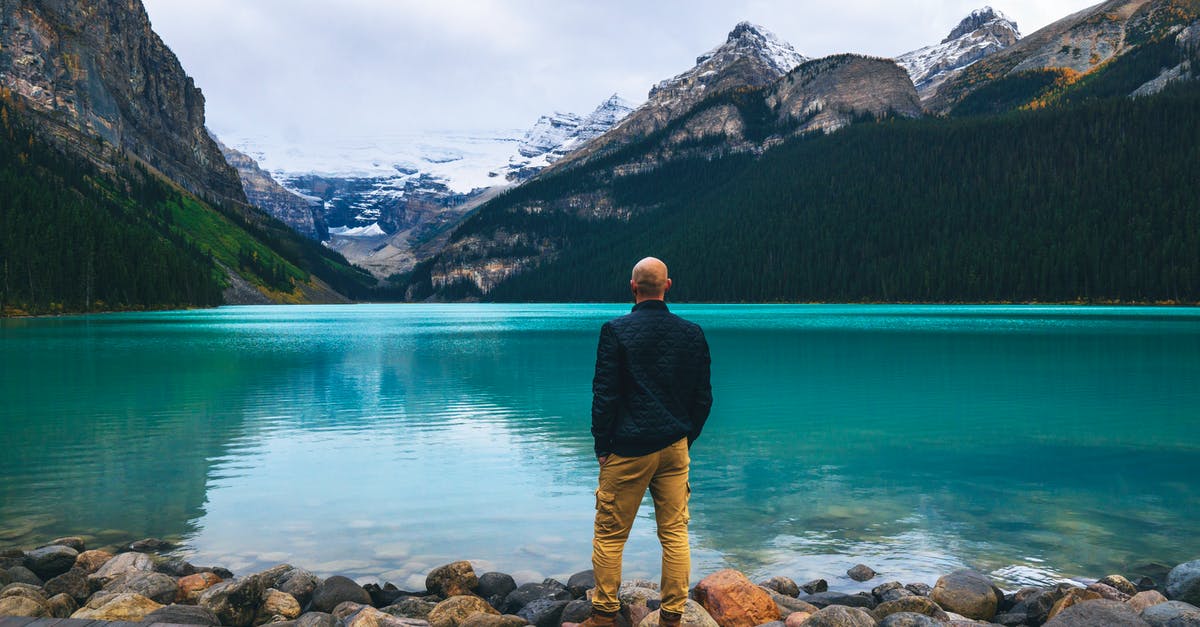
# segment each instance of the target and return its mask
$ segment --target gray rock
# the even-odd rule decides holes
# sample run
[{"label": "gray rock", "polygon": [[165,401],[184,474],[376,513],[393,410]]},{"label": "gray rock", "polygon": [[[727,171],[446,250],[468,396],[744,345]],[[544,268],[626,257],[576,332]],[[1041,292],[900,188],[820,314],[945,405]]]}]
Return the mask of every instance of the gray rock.
[{"label": "gray rock", "polygon": [[874,616],[880,619],[896,613],[916,613],[948,621],[948,615],[931,598],[912,595],[880,604],[871,612]]},{"label": "gray rock", "polygon": [[537,627],[558,627],[565,608],[570,601],[547,599],[537,599],[525,605],[517,615]]},{"label": "gray rock", "polygon": [[787,577],[780,576],[776,576],[759,583],[759,585],[783,595],[795,598],[800,594],[800,589],[794,580]]},{"label": "gray rock", "polygon": [[115,592],[134,592],[163,605],[172,603],[175,599],[179,590],[176,580],[169,576],[158,572],[140,572],[130,574],[122,579],[119,584],[110,589]]},{"label": "gray rock", "polygon": [[473,594],[478,586],[478,579],[470,563],[466,561],[459,561],[436,568],[427,575],[426,582],[426,587],[429,592],[447,598],[453,596]]},{"label": "gray rock", "polygon": [[505,614],[519,615],[520,610],[532,601],[543,599],[566,601],[572,600],[572,595],[565,587],[538,583],[527,583],[516,588],[505,597],[504,608],[500,611]]},{"label": "gray rock", "polygon": [[51,616],[58,618],[69,618],[74,612],[78,610],[79,605],[71,596],[64,593],[60,593],[47,599],[46,606]]},{"label": "gray rock", "polygon": [[1114,627],[1148,627],[1149,623],[1142,619],[1130,608],[1126,604],[1105,599],[1097,599],[1082,602],[1068,607],[1060,612],[1052,619],[1045,623],[1045,627],[1093,627],[1097,626]]},{"label": "gray rock", "polygon": [[591,616],[592,610],[592,605],[590,601],[586,599],[576,599],[567,604],[562,613],[561,619],[563,623],[581,623]]},{"label": "gray rock", "polygon": [[48,543],[48,545],[58,545],[67,546],[78,552],[83,552],[86,548],[84,538],[79,536],[69,536],[55,539]]},{"label": "gray rock", "polygon": [[255,576],[261,579],[265,588],[273,588],[278,589],[277,585],[280,579],[286,574],[295,569],[293,565],[284,563],[277,565],[255,574]]},{"label": "gray rock", "polygon": [[155,553],[169,551],[176,548],[177,544],[156,538],[146,538],[131,543],[125,547],[129,551],[144,553]]},{"label": "gray rock", "polygon": [[518,587],[510,575],[498,572],[488,572],[479,577],[477,590],[477,594],[486,600],[494,607],[499,610],[504,612],[505,598]]},{"label": "gray rock", "polygon": [[392,605],[382,608],[383,612],[400,617],[424,620],[427,620],[430,612],[436,607],[437,603],[416,597],[403,597],[395,601]]},{"label": "gray rock", "polygon": [[91,594],[86,573],[77,567],[72,569],[46,582],[43,587],[48,595],[54,595],[65,593],[72,597],[77,603],[84,603]]},{"label": "gray rock", "polygon": [[847,575],[852,579],[859,582],[864,582],[873,578],[878,574],[873,569],[863,564],[858,564],[847,571]]},{"label": "gray rock", "polygon": [[879,627],[941,627],[946,623],[934,619],[923,614],[908,612],[900,612],[889,615],[879,622]]},{"label": "gray rock", "polygon": [[1200,560],[1195,560],[1177,565],[1167,575],[1166,595],[1169,599],[1182,601],[1194,605],[1200,605]]},{"label": "gray rock", "polygon": [[200,596],[197,604],[215,614],[222,625],[234,627],[249,627],[253,623],[265,591],[261,579],[253,576],[220,582],[204,591]]},{"label": "gray rock", "polygon": [[953,572],[939,578],[929,597],[948,612],[953,612],[975,620],[990,620],[997,612],[999,601],[991,581],[985,576],[975,571],[963,569]]},{"label": "gray rock", "polygon": [[343,576],[335,575],[323,581],[315,590],[312,597],[312,609],[323,612],[331,612],[340,604],[348,601],[365,605],[369,605],[371,601],[369,594],[353,580]]},{"label": "gray rock", "polygon": [[0,569],[0,589],[12,582],[12,578],[5,569]]},{"label": "gray rock", "polygon": [[96,587],[103,587],[120,576],[138,572],[149,572],[154,571],[154,562],[147,554],[133,552],[119,554],[105,562],[94,574],[89,576],[89,580]]},{"label": "gray rock", "polygon": [[882,603],[895,600],[902,597],[915,595],[908,590],[899,582],[892,581],[881,584],[872,589],[871,593],[878,602]]},{"label": "gray rock", "polygon": [[782,594],[771,588],[760,586],[763,590],[767,592],[775,603],[779,611],[781,617],[785,617],[794,612],[806,612],[815,613],[819,608],[811,604],[794,597]]},{"label": "gray rock", "polygon": [[801,585],[799,587],[805,594],[814,594],[828,591],[828,585],[826,580],[822,579],[816,579]]},{"label": "gray rock", "polygon": [[321,582],[314,574],[302,568],[294,568],[280,575],[276,580],[274,587],[279,590],[295,597],[302,607],[307,606]]},{"label": "gray rock", "polygon": [[1188,603],[1180,601],[1170,601],[1145,608],[1139,616],[1153,627],[1200,627],[1200,608]]},{"label": "gray rock", "polygon": [[343,624],[347,618],[357,613],[364,608],[369,606],[364,604],[351,601],[345,601],[336,606],[331,613],[332,617]]},{"label": "gray rock", "polygon": [[1024,622],[1033,625],[1039,625],[1046,622],[1050,611],[1056,603],[1077,587],[1066,583],[1062,583],[1049,588],[1027,588],[1020,591],[1014,596],[1015,604],[1006,614],[1020,616],[1024,616]]},{"label": "gray rock", "polygon": [[148,614],[141,622],[148,623],[161,623],[191,625],[220,625],[219,620],[214,613],[204,607],[176,604],[162,607]]},{"label": "gray rock", "polygon": [[998,614],[992,618],[991,622],[995,624],[1003,625],[1007,627],[1017,627],[1026,625],[1026,614],[1017,612],[1007,612]]},{"label": "gray rock", "polygon": [[18,565],[12,567],[7,570],[8,575],[12,583],[22,583],[30,585],[39,586],[43,585],[43,580],[39,577],[31,570],[23,566]]},{"label": "gray rock", "polygon": [[921,596],[929,596],[932,591],[932,587],[924,583],[912,583],[904,585],[904,588],[916,595]]},{"label": "gray rock", "polygon": [[[719,627],[716,622],[701,604],[689,598],[686,603],[681,622],[681,627]],[[660,617],[660,610],[655,610],[646,616],[640,624],[631,627],[659,627]]]},{"label": "gray rock", "polygon": [[579,599],[583,597],[589,589],[594,588],[596,584],[594,570],[586,570],[572,575],[568,580],[566,587],[575,599]]},{"label": "gray rock", "polygon": [[59,545],[49,545],[31,551],[26,554],[24,565],[40,578],[44,580],[52,578],[68,571],[74,564],[79,552],[69,546]]},{"label": "gray rock", "polygon": [[876,604],[873,598],[863,595],[852,595],[829,591],[807,595],[802,595],[798,598],[819,608],[829,607],[833,605],[873,609]]},{"label": "gray rock", "polygon": [[195,566],[183,559],[177,558],[163,561],[156,564],[155,571],[177,578],[188,576],[198,572]]},{"label": "gray rock", "polygon": [[804,627],[875,627],[877,621],[867,612],[859,608],[836,605],[832,605],[818,611],[803,623]]},{"label": "gray rock", "polygon": [[336,627],[337,622],[330,613],[312,611],[302,614],[295,622],[295,627]]}]

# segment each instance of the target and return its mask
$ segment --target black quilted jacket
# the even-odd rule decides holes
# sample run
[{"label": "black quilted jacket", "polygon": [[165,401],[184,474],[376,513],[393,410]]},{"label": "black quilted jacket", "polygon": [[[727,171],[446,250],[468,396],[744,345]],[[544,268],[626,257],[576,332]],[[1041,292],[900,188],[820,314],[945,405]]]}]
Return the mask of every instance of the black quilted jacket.
[{"label": "black quilted jacket", "polygon": [[631,313],[605,323],[601,329],[593,385],[592,429],[597,457],[613,453],[628,457],[645,455],[660,450],[686,436],[690,446],[700,434],[711,408],[710,357],[707,342],[700,327],[669,312],[663,300],[649,300],[637,304]]}]

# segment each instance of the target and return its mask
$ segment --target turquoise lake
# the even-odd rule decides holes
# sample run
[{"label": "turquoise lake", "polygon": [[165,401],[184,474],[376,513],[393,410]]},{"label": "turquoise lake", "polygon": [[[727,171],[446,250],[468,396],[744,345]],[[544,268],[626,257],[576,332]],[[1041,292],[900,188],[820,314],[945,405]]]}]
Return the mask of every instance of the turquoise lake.
[{"label": "turquoise lake", "polygon": [[[244,574],[285,561],[316,571],[422,589],[427,571],[457,558],[513,574],[521,583],[588,569],[597,464],[590,454],[590,386],[599,326],[629,305],[467,305],[259,307],[0,321],[0,546],[30,547],[59,535],[88,534],[95,546],[153,536],[177,539],[187,559]],[[714,409],[706,430],[692,451],[692,536],[694,577],[729,565],[756,577],[828,578],[833,589],[853,591],[891,580],[931,582],[964,564],[990,573],[1008,586],[1106,574],[1200,558],[1200,309],[1030,306],[858,306],[672,305],[673,310],[705,327],[713,358]],[[658,578],[659,556],[648,499],[626,550],[625,576]],[[859,561],[882,573],[876,581],[856,585],[844,572]]]}]

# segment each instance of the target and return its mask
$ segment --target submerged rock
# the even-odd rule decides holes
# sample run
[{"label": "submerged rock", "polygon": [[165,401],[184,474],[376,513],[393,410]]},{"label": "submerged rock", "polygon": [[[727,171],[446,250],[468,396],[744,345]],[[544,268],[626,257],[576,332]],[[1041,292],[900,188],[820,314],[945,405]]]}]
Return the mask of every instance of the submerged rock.
[{"label": "submerged rock", "polygon": [[864,582],[873,578],[878,574],[873,569],[863,564],[858,564],[846,571],[848,576],[855,581],[860,582]]}]

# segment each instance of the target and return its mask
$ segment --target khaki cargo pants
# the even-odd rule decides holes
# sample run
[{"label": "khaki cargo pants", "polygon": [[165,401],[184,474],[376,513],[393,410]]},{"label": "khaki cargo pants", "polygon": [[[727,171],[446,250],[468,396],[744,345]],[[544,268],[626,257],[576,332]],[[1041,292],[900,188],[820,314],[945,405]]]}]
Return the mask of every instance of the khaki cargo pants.
[{"label": "khaki cargo pants", "polygon": [[600,470],[599,487],[596,493],[596,511],[592,559],[597,586],[593,598],[593,608],[605,612],[617,612],[620,608],[618,594],[621,578],[622,552],[642,500],[648,487],[653,498],[658,537],[662,546],[662,608],[670,612],[683,613],[687,598],[690,570],[690,557],[688,533],[690,488],[688,482],[690,460],[686,438],[684,438],[661,450],[641,457],[610,456]]}]

